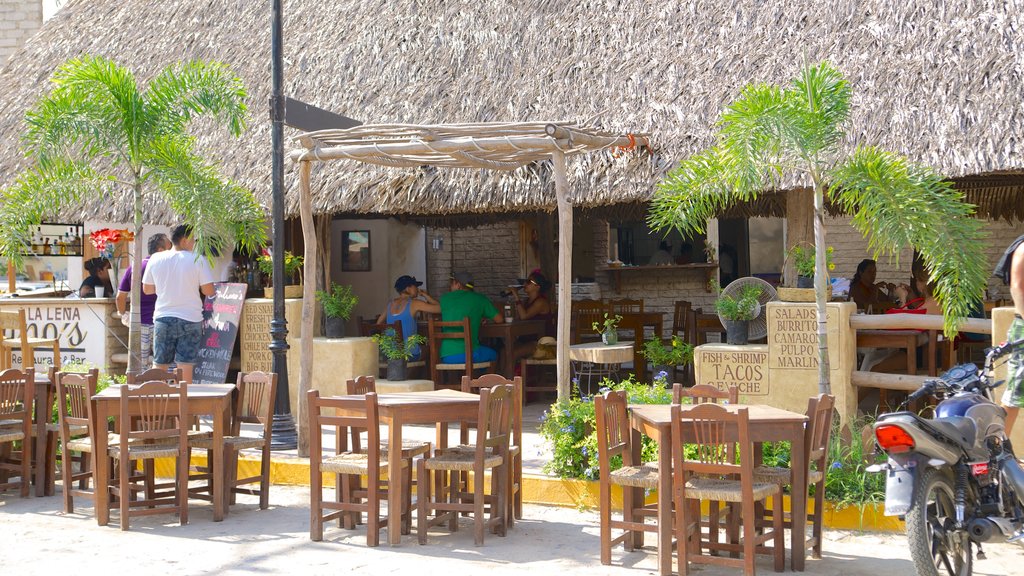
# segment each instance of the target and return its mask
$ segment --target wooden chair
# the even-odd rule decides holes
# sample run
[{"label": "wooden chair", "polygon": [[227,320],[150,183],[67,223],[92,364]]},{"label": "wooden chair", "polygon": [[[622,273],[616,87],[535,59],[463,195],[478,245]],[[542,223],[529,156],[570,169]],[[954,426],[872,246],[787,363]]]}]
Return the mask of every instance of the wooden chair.
[{"label": "wooden chair", "polygon": [[[139,372],[126,372],[126,384],[133,385],[149,381],[161,381],[170,384],[176,384],[182,381],[183,377],[181,368],[171,369],[152,368]],[[147,498],[151,499],[165,497],[173,492],[176,487],[176,482],[157,483],[155,479],[155,462],[151,459],[145,459],[143,463],[143,474]],[[212,431],[200,432],[198,417],[192,417],[191,428],[188,432],[191,441],[206,436],[212,437]],[[211,470],[208,465],[207,467],[198,467],[199,474],[189,478],[201,480],[210,478]],[[172,492],[158,492],[172,488]],[[177,422],[168,424],[177,427]],[[211,455],[208,450],[208,464]]]},{"label": "wooden chair", "polygon": [[[809,488],[814,487],[814,502],[813,511],[808,511],[806,521],[812,525],[804,547],[811,546],[813,558],[821,558],[823,512],[825,483],[828,467],[827,457],[832,427],[833,411],[835,400],[833,396],[822,394],[809,399],[807,411],[808,423],[805,429],[805,445],[807,449],[808,468],[806,477]],[[781,486],[792,485],[792,469],[787,467],[779,467],[757,466],[754,471],[756,482],[773,482]],[[765,508],[762,516],[764,522],[773,517],[776,501],[773,500],[773,509]],[[792,529],[792,518],[784,518],[784,527]]]},{"label": "wooden chair", "polygon": [[[111,494],[119,502],[121,530],[128,530],[130,517],[169,513],[178,514],[181,526],[188,523],[188,433],[183,423],[189,422],[187,382],[173,384],[155,379],[136,385],[123,385],[120,390],[120,430],[117,443],[109,448],[108,455],[119,463],[119,481],[110,487]],[[130,479],[131,461],[173,457],[175,461],[175,488],[173,492],[148,496],[143,500],[133,500]]]},{"label": "wooden chair", "polygon": [[[435,389],[445,387],[442,382],[442,372],[460,372],[471,379],[475,370],[480,370],[492,367],[492,362],[472,362],[471,321],[469,317],[450,322],[435,320],[433,316],[428,316],[428,337],[430,360],[431,378],[434,383]],[[441,363],[440,358],[441,343],[447,339],[460,339],[464,342],[465,363]],[[446,328],[451,330],[445,332]]]},{"label": "wooden chair", "polygon": [[[759,547],[771,540],[776,572],[785,568],[782,516],[775,517],[771,531],[759,532],[754,504],[773,496],[781,503],[782,487],[775,483],[754,481],[754,461],[753,442],[749,434],[749,416],[747,408],[740,408],[735,413],[715,404],[705,403],[689,407],[672,404],[673,487],[676,498],[676,529],[680,575],[686,575],[688,562],[741,567],[747,576],[755,575],[755,556]],[[710,538],[705,542],[700,526],[700,504],[702,500],[732,503],[742,510],[741,517],[743,536],[741,540],[729,539],[722,544]],[[742,552],[741,558],[701,555],[702,547],[714,551]],[[729,446],[738,437],[739,464],[728,456]],[[696,458],[687,458],[686,444],[697,444]],[[708,529],[716,533],[719,526],[712,524]]]},{"label": "wooden chair", "polygon": [[[377,448],[380,444],[378,400],[376,393],[370,392],[361,397],[320,397],[318,390],[310,390],[307,396],[310,433],[310,487],[311,509],[310,538],[314,541],[322,541],[324,524],[335,519],[341,519],[345,528],[352,529],[363,513],[367,513],[367,546],[374,547],[379,545],[380,530],[387,526],[388,519],[381,517],[381,503],[386,497],[386,490],[381,488],[381,475],[388,471],[388,462]],[[323,495],[323,473],[332,474],[335,478],[335,500],[325,501]],[[335,438],[334,450],[325,454],[321,439],[325,425],[334,428]],[[354,498],[352,488],[361,476],[367,476],[367,486],[365,500]],[[396,478],[390,489],[402,489],[401,484],[405,474],[392,472],[391,477]],[[367,436],[366,450],[362,449],[358,439],[364,431]]]},{"label": "wooden chair", "polygon": [[[29,368],[25,370],[9,369],[0,372],[0,470],[4,475],[0,477],[4,482],[0,484],[0,491],[18,487],[22,498],[29,497],[31,480],[32,414],[34,391],[34,368]],[[21,456],[17,463],[11,458],[15,442],[21,442]],[[10,480],[15,474],[18,478],[17,483]]]},{"label": "wooden chair", "polygon": [[[599,463],[600,556],[602,564],[611,564],[611,548],[621,542],[629,552],[633,550],[633,531],[657,532],[659,525],[644,522],[644,517],[656,517],[655,505],[645,506],[642,497],[638,505],[634,503],[633,488],[656,490],[658,485],[658,469],[656,465],[633,462],[633,449],[627,407],[626,391],[607,391],[602,395],[595,396],[595,408]],[[623,520],[614,520],[611,515],[612,503],[611,488],[613,484],[622,488]],[[616,456],[622,457],[622,468],[611,471],[611,459]],[[612,528],[625,530],[620,536],[612,538]],[[659,494],[659,498],[670,496]]]},{"label": "wooden chair", "polygon": [[709,384],[702,384],[686,387],[679,383],[673,383],[673,404],[681,404],[684,398],[689,399],[691,404],[710,403],[719,403],[719,401],[725,401],[731,404],[739,404],[739,389],[735,386],[731,386],[726,390],[721,390],[716,386]]},{"label": "wooden chair", "polygon": [[26,313],[23,308],[16,311],[0,311],[0,330],[15,332],[14,336],[0,340],[0,369],[12,368],[12,350],[17,347],[22,353],[22,369],[35,368],[34,355],[34,349],[51,349],[53,353],[53,360],[52,365],[56,370],[60,370],[61,364],[61,355],[59,343],[59,338],[33,338],[28,336]]},{"label": "wooden chair", "polygon": [[179,383],[182,379],[182,372],[181,368],[171,369],[152,368],[138,373],[130,372],[126,373],[126,383],[130,385],[145,382],[158,380],[173,384]]},{"label": "wooden chair", "polygon": [[[480,392],[480,407],[477,420],[477,439],[471,450],[461,446],[456,448],[437,452],[434,457],[418,460],[417,476],[423,488],[423,494],[418,496],[417,534],[419,543],[426,544],[428,526],[447,522],[452,531],[457,530],[457,515],[461,512],[472,512],[474,519],[474,544],[483,546],[486,528],[495,528],[500,536],[506,535],[508,503],[508,474],[505,467],[509,465],[509,440],[514,390],[513,385],[498,385],[489,389],[483,388]],[[446,476],[467,471],[473,474],[473,502],[464,502],[450,496],[445,503],[443,494],[438,490],[435,498],[431,493],[431,476],[439,476],[437,486],[450,486],[449,490],[454,488],[452,483],[443,481]],[[485,473],[491,469],[491,495],[494,499],[490,509],[490,519],[485,522]],[[428,521],[428,516],[432,511],[445,512]]]},{"label": "wooden chair", "polygon": [[600,300],[576,300],[571,303],[570,317],[571,333],[571,344],[600,339],[600,334],[592,329],[592,323],[602,321],[605,313],[609,313],[608,305]]},{"label": "wooden chair", "polygon": [[[429,442],[424,442],[403,438],[402,455],[405,476],[403,480],[403,486],[409,487],[403,494],[406,509],[411,511],[411,501],[412,487],[417,486],[417,482],[412,476],[413,460],[416,456],[429,457],[431,446]],[[345,395],[358,395],[363,396],[371,392],[376,393],[375,377],[371,376],[361,376],[346,381]],[[389,452],[389,443],[386,438],[379,441],[379,448],[382,458],[386,460]],[[411,530],[411,515],[406,515],[402,534],[408,534]],[[360,497],[362,493],[358,487],[358,479],[356,479],[356,497]],[[388,485],[385,481],[381,485]]]},{"label": "wooden chair", "polygon": [[[476,393],[482,389],[488,389],[498,385],[512,385],[514,398],[512,405],[511,438],[509,448],[510,464],[507,468],[509,473],[508,478],[509,498],[507,514],[508,527],[514,526],[514,520],[522,518],[522,442],[524,393],[524,385],[522,377],[516,377],[509,379],[503,376],[494,374],[486,374],[476,379],[462,378],[461,392]],[[468,444],[468,429],[463,422],[461,444]]]},{"label": "wooden chair", "polygon": [[681,300],[674,303],[673,321],[671,329],[670,335],[680,335],[684,340],[689,341],[690,337],[689,313],[692,309],[692,305],[689,301]]},{"label": "wooden chair", "polygon": [[[56,385],[59,433],[63,452],[61,459],[64,504],[63,509],[65,514],[74,513],[74,496],[88,497],[95,505],[95,492],[88,489],[88,483],[93,478],[92,457],[94,443],[93,439],[91,398],[97,393],[98,370],[94,368],[85,374],[76,373],[56,372],[53,378]],[[81,454],[79,472],[73,472],[71,453]]]},{"label": "wooden chair", "polygon": [[[259,495],[260,509],[267,509],[269,505],[269,482],[271,458],[272,426],[277,384],[277,374],[257,371],[237,374],[236,392],[229,433],[223,437],[223,452],[225,475],[225,496],[228,500],[227,504],[235,504],[235,494]],[[246,449],[260,449],[260,468],[259,475],[241,478],[237,477],[240,451]],[[212,500],[214,480],[211,472],[199,475],[208,481],[205,486],[189,490],[191,496]],[[210,456],[213,448],[212,436],[204,436],[189,439],[190,448],[207,449]],[[258,434],[243,433],[242,424],[257,424],[260,428]],[[247,486],[259,482],[258,489]],[[212,463],[208,462],[207,469],[212,469]]]},{"label": "wooden chair", "polygon": [[644,313],[644,301],[635,299],[617,299],[609,301],[607,308],[609,314],[640,313]]},{"label": "wooden chair", "polygon": [[716,314],[704,313],[698,309],[691,311],[691,324],[693,331],[690,341],[696,346],[708,343],[708,335],[716,333],[719,334],[719,341],[723,343],[727,340],[724,327]]}]

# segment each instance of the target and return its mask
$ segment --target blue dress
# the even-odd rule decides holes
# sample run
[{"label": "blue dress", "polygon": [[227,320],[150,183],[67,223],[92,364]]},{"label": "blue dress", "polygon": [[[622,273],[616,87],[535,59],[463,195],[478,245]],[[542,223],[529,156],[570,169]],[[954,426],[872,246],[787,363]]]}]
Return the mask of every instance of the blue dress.
[{"label": "blue dress", "polygon": [[[398,314],[392,314],[390,302],[386,308],[386,323],[391,324],[399,321],[402,329],[403,338],[407,340],[410,336],[418,333],[418,329],[417,322],[411,310],[411,300],[409,300],[403,310]],[[412,354],[411,361],[416,361],[420,359],[421,353],[420,346],[417,344],[410,347],[409,350]]]}]

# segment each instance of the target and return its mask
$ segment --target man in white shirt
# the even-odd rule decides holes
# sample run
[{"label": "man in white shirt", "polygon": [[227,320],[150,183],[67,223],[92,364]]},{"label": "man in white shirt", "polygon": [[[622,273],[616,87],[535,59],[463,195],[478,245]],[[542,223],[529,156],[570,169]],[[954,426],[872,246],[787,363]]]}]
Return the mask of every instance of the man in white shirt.
[{"label": "man in white shirt", "polygon": [[158,295],[154,311],[154,366],[166,370],[173,361],[182,370],[183,380],[192,382],[194,365],[198,356],[202,335],[202,310],[203,302],[200,292],[207,297],[215,294],[213,272],[206,259],[193,253],[194,241],[188,226],[180,225],[173,230],[171,239],[174,249],[155,254],[150,258],[143,275],[143,293]]}]

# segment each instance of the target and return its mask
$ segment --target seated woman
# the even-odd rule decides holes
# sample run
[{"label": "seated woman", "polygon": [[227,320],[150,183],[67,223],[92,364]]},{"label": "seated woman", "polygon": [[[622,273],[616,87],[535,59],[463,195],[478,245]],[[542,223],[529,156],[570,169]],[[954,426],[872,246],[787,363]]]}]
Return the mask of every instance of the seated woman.
[{"label": "seated woman", "polygon": [[[526,295],[526,302],[522,301],[516,288],[509,288],[515,300],[516,312],[516,318],[520,320],[535,319],[541,319],[545,320],[544,336],[555,336],[555,315],[547,294],[551,286],[550,281],[544,276],[540,270],[534,270],[529,276],[523,288]],[[536,349],[537,340],[533,339],[528,341],[518,343],[512,352],[516,361],[522,358],[532,355]]]},{"label": "seated woman", "polygon": [[79,289],[79,297],[84,298],[97,297],[96,287],[104,288],[103,297],[115,297],[109,273],[112,264],[105,258],[97,257],[86,261],[84,266],[89,275],[83,281]]},{"label": "seated woman", "polygon": [[864,310],[873,305],[892,302],[892,298],[889,292],[894,288],[894,284],[881,282],[875,283],[877,271],[876,262],[871,259],[864,259],[858,264],[855,275],[851,281],[849,299],[857,304],[857,308]]},{"label": "seated woman", "polygon": [[[396,280],[394,287],[399,296],[389,302],[385,310],[377,319],[378,324],[392,324],[396,322],[401,323],[403,337],[407,339],[411,336],[418,333],[416,315],[422,313],[440,313],[440,306],[437,300],[425,291],[418,288],[424,283],[416,280],[414,276],[403,275]],[[412,361],[420,360],[422,352],[419,345],[413,345],[409,350],[412,354]]]},{"label": "seated woman", "polygon": [[[942,315],[942,311],[933,294],[935,285],[920,277],[914,277],[914,288],[902,284],[894,289],[899,306],[888,310],[887,313],[917,313]],[[906,365],[906,352],[902,350],[872,348],[867,350],[861,365],[861,370],[881,372],[890,372],[904,369]],[[917,365],[922,366],[923,357],[918,349]],[[922,294],[917,298],[913,294]]]}]

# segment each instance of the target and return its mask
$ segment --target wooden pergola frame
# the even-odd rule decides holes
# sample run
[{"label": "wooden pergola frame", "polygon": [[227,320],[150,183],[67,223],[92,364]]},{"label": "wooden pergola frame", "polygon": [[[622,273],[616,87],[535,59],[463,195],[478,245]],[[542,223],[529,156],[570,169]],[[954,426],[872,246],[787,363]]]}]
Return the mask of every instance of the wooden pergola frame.
[{"label": "wooden pergola frame", "polygon": [[[289,159],[298,163],[301,187],[300,215],[304,241],[304,276],[315,279],[317,260],[310,180],[312,163],[346,159],[389,167],[419,167],[427,165],[456,168],[483,169],[510,171],[538,161],[552,160],[559,227],[557,341],[557,392],[559,401],[568,399],[570,392],[569,355],[571,295],[572,208],[567,177],[566,156],[614,148],[630,149],[649,146],[648,135],[614,134],[565,122],[536,122],[532,123],[489,123],[434,125],[364,125],[344,130],[327,130],[304,133],[295,139],[302,147],[289,153]],[[302,402],[303,393],[310,389],[312,377],[312,338],[302,338],[300,356],[299,447],[308,446],[305,423],[308,417]],[[314,312],[314,282],[306,282],[304,286],[302,314],[302,335],[312,335]]]}]

